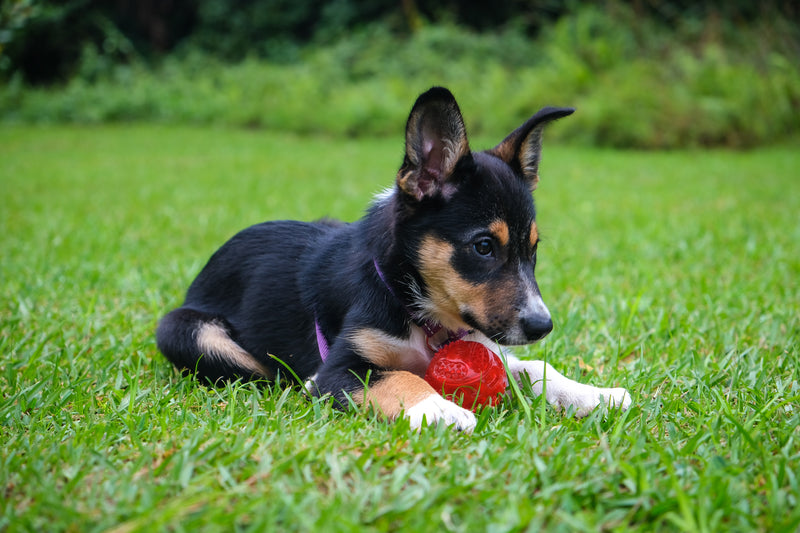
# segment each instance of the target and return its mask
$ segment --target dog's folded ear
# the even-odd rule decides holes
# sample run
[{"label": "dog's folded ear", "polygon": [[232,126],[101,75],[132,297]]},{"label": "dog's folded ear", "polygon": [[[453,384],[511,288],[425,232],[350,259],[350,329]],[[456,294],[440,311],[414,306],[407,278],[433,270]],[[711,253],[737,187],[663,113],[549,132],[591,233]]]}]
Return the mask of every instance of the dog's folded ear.
[{"label": "dog's folded ear", "polygon": [[541,156],[542,133],[545,125],[552,121],[572,114],[576,110],[572,108],[551,107],[544,107],[522,125],[510,134],[499,144],[488,152],[503,160],[511,166],[514,171],[521,175],[529,185],[532,191],[538,185],[538,168]]},{"label": "dog's folded ear", "polygon": [[416,200],[448,194],[447,183],[457,163],[461,158],[470,154],[463,118],[453,95],[446,88],[435,87],[420,95],[413,107],[406,126],[406,152],[403,164],[398,173],[397,182],[400,190]]}]

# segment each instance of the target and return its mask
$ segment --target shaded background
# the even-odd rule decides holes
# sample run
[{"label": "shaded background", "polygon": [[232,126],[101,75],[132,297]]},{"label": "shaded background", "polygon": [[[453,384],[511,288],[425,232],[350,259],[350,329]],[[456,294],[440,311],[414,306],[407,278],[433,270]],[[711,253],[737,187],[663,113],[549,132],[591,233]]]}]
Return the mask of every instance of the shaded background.
[{"label": "shaded background", "polygon": [[541,0],[495,2],[491,7],[470,3],[423,0],[337,0],[325,3],[302,0],[72,0],[66,1],[6,0],[0,10],[0,120],[15,122],[101,122],[138,120],[220,124],[350,136],[396,134],[415,95],[433,84],[448,85],[475,119],[469,126],[474,133],[505,131],[545,104],[575,105],[580,111],[560,135],[577,143],[615,147],[664,148],[703,146],[745,147],[796,139],[800,124],[800,6],[788,0],[771,2],[656,0],[590,2]]}]

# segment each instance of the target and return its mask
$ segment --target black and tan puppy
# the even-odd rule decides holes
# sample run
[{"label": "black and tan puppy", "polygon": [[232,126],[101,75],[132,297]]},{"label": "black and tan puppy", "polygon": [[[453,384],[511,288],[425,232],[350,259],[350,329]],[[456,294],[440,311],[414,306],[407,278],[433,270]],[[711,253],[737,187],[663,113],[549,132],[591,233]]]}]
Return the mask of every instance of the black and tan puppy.
[{"label": "black and tan puppy", "polygon": [[[245,228],[219,249],[191,285],[183,306],[165,315],[157,330],[159,349],[175,366],[211,383],[224,379],[270,379],[287,366],[317,394],[330,394],[340,405],[369,403],[390,418],[406,415],[414,428],[438,420],[468,431],[476,425],[473,413],[439,396],[422,378],[435,349],[448,341],[467,336],[491,346],[529,344],[546,336],[552,329],[551,317],[541,297],[534,274],[539,240],[531,192],[537,184],[543,126],[574,111],[569,108],[543,108],[489,152],[472,152],[468,144],[463,119],[453,95],[445,88],[434,88],[418,97],[406,126],[406,151],[393,188],[379,197],[363,218],[353,223],[276,221]],[[509,370],[516,377],[525,372],[539,394],[546,371],[548,401],[562,407],[574,406],[580,416],[602,403],[626,408],[631,401],[625,389],[601,389],[568,380],[545,363],[508,358]]]}]

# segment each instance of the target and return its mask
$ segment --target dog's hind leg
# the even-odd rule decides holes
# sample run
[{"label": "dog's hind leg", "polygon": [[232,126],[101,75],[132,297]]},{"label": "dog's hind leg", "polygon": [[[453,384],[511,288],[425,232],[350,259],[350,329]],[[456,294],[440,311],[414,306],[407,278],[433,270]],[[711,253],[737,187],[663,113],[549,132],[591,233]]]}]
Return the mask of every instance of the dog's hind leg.
[{"label": "dog's hind leg", "polygon": [[185,373],[195,374],[200,380],[207,380],[213,383],[223,380],[238,379],[257,379],[270,377],[270,371],[261,363],[234,341],[231,335],[231,327],[223,319],[189,308],[178,308],[164,316],[159,324],[156,335],[158,348],[177,368]]},{"label": "dog's hind leg", "polygon": [[564,410],[574,406],[576,416],[582,417],[587,415],[600,404],[625,410],[631,405],[631,397],[625,388],[601,388],[579,383],[564,376],[557,371],[550,365],[542,361],[523,361],[508,355],[508,368],[513,377],[519,382],[524,374],[531,383],[534,394],[541,395],[543,388],[546,392],[546,399],[548,403]]}]

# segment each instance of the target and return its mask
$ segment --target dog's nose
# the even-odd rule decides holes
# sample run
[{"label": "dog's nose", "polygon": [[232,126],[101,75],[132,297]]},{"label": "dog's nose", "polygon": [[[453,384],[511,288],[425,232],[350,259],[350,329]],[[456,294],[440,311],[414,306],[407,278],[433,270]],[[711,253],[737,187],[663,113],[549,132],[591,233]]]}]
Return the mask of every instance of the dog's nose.
[{"label": "dog's nose", "polygon": [[522,330],[527,339],[531,342],[537,341],[543,338],[553,330],[553,324],[551,319],[548,315],[535,314],[521,318]]}]

